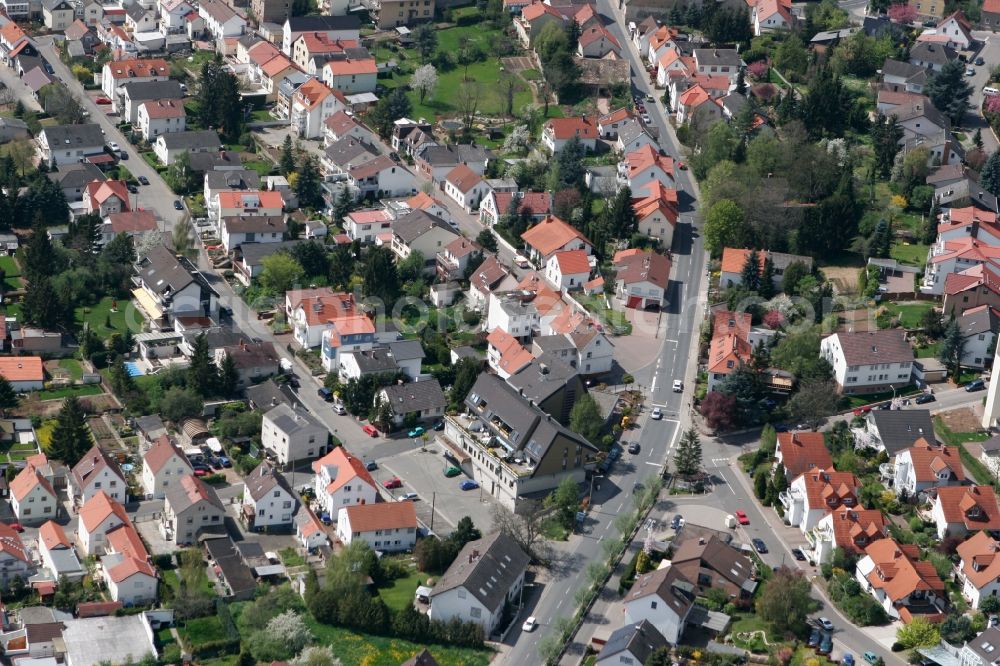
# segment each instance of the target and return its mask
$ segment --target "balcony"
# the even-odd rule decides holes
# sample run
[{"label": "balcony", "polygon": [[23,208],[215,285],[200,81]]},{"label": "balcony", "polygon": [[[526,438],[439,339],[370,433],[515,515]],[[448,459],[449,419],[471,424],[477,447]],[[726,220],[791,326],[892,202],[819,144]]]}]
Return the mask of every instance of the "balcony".
[{"label": "balcony", "polygon": [[463,443],[474,449],[483,456],[482,460],[473,454],[473,459],[478,462],[478,466],[483,467],[489,463],[515,478],[523,478],[533,476],[535,469],[534,462],[522,452],[518,451],[511,452],[506,445],[489,427],[485,426],[483,420],[464,414],[454,416],[447,416],[446,419],[457,427],[460,432],[463,442],[456,442],[460,448]]},{"label": "balcony", "polygon": [[882,479],[887,480],[894,479],[895,473],[895,466],[891,463],[884,463],[879,465],[879,473]]},{"label": "balcony", "polygon": [[462,278],[462,272],[457,260],[450,258],[443,253],[438,252],[436,256],[437,271],[439,276],[446,280]]}]

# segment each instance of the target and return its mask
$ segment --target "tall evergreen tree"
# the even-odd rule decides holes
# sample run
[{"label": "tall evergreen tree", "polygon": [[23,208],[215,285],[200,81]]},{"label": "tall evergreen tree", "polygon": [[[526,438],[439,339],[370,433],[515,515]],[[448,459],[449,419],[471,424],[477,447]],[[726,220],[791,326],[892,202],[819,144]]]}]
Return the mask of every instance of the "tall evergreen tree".
[{"label": "tall evergreen tree", "polygon": [[948,367],[954,379],[957,379],[960,374],[961,361],[964,354],[965,346],[965,339],[957,320],[953,317],[945,329],[944,334],[939,351],[939,360]]},{"label": "tall evergreen tree", "polygon": [[974,134],[973,139],[973,143],[976,148],[982,150],[984,144],[983,142],[981,129],[977,128]]},{"label": "tall evergreen tree", "polygon": [[11,384],[6,378],[0,376],[0,415],[4,415],[7,410],[17,406],[19,402],[19,395],[16,393]]},{"label": "tall evergreen tree", "polygon": [[[66,323],[66,312],[60,302],[59,296],[53,288],[49,276],[40,275],[28,281],[22,311],[25,320],[39,327],[47,329],[57,329]],[[72,317],[72,311],[68,314]]]},{"label": "tall evergreen tree", "polygon": [[762,298],[769,299],[775,295],[775,288],[774,284],[775,276],[775,267],[773,262],[769,256],[765,260],[757,291]]},{"label": "tall evergreen tree", "polygon": [[292,139],[291,134],[288,134],[283,141],[279,161],[279,169],[281,174],[286,176],[294,172],[296,163]]},{"label": "tall evergreen tree", "polygon": [[972,87],[967,81],[965,75],[965,64],[957,59],[944,64],[939,72],[931,74],[928,82],[924,89],[924,93],[938,110],[949,118],[954,126],[960,126],[964,116],[969,107],[969,99],[972,93]]},{"label": "tall evergreen tree", "polygon": [[1000,149],[989,156],[980,174],[980,185],[987,191],[996,196],[1000,196]]},{"label": "tall evergreen tree", "polygon": [[203,398],[212,394],[214,388],[215,370],[210,357],[208,341],[205,333],[201,333],[194,340],[192,355],[187,372],[187,387]]},{"label": "tall evergreen tree", "polygon": [[309,153],[304,159],[298,172],[298,176],[295,185],[295,192],[298,197],[300,207],[314,209],[321,208],[323,203],[322,190],[322,182],[316,157]]},{"label": "tall evergreen tree", "polygon": [[607,215],[610,228],[614,230],[615,237],[619,239],[626,239],[638,230],[638,219],[632,201],[632,193],[630,187],[626,186],[620,189],[612,199],[607,209]]},{"label": "tall evergreen tree", "polygon": [[757,291],[760,286],[760,257],[756,250],[752,250],[748,255],[741,272],[741,282],[743,287],[750,291]]},{"label": "tall evergreen tree", "polygon": [[90,433],[86,425],[86,418],[81,404],[75,396],[71,396],[65,399],[57,417],[56,425],[53,430],[49,454],[52,459],[59,460],[71,467],[75,465],[91,447],[93,443]]},{"label": "tall evergreen tree", "polygon": [[232,397],[236,395],[238,389],[239,377],[235,362],[230,354],[227,351],[222,358],[219,367],[217,379],[217,385],[220,394],[225,397]]},{"label": "tall evergreen tree", "polygon": [[747,89],[745,78],[745,70],[741,67],[738,72],[735,91],[740,95],[746,95]]},{"label": "tall evergreen tree", "polygon": [[678,444],[678,448],[674,456],[675,471],[678,476],[689,478],[701,471],[702,465],[702,450],[699,436],[695,428],[688,428],[683,434]]},{"label": "tall evergreen tree", "polygon": [[870,129],[875,156],[875,167],[878,174],[884,179],[889,178],[896,155],[900,149],[899,142],[903,135],[903,131],[895,115],[886,116],[879,111]]},{"label": "tall evergreen tree", "polygon": [[32,234],[23,250],[22,262],[24,275],[30,282],[40,276],[50,276],[58,272],[59,268],[56,261],[56,251],[51,242],[44,224],[39,223],[32,226]]},{"label": "tall evergreen tree", "polygon": [[367,293],[373,297],[381,300],[389,312],[400,292],[400,281],[397,267],[391,251],[385,247],[370,248],[367,254],[362,274]]}]

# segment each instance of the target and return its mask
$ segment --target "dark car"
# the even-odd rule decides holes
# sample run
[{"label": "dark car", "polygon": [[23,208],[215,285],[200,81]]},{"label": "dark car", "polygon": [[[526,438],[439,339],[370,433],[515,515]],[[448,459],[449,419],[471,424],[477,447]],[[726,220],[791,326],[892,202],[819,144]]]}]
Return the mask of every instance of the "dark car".
[{"label": "dark car", "polygon": [[177,210],[183,210],[184,208],[183,204],[181,200],[175,200],[173,203],[173,207]]},{"label": "dark car", "polygon": [[127,186],[128,191],[133,194],[137,194],[138,192],[138,187],[135,185],[130,183]]},{"label": "dark car", "polygon": [[218,457],[213,456],[208,458],[208,464],[215,470],[219,470],[223,469],[223,465],[221,461]]},{"label": "dark car", "polygon": [[822,638],[822,632],[817,628],[813,628],[811,632],[807,643],[808,647],[816,647],[819,645]]},{"label": "dark car", "polygon": [[368,461],[365,466],[367,471],[374,471],[378,469],[378,466],[376,461]]},{"label": "dark car", "polygon": [[612,445],[608,453],[608,458],[612,460],[617,460],[622,455],[622,450],[620,446],[616,445]]},{"label": "dark car", "polygon": [[817,651],[820,654],[829,654],[832,650],[832,636],[829,634],[823,634],[822,638],[819,644]]},{"label": "dark car", "polygon": [[232,464],[231,460],[227,456],[221,455],[218,458],[224,468],[231,468]]},{"label": "dark car", "polygon": [[640,451],[640,446],[639,442],[634,441],[629,444],[627,449],[630,454],[638,454]]},{"label": "dark car", "polygon": [[975,59],[974,64],[977,66],[982,66],[985,64],[985,60],[980,56]]},{"label": "dark car", "polygon": [[890,402],[886,402],[879,404],[875,407],[875,409],[882,410],[889,410],[893,407],[892,406],[891,400]]},{"label": "dark car", "polygon": [[791,552],[794,558],[798,561],[805,561],[806,558],[803,552],[798,548],[793,548]]},{"label": "dark car", "polygon": [[773,425],[775,432],[786,432],[789,430],[789,426],[784,423],[777,423]]},{"label": "dark car", "polygon": [[758,538],[752,539],[752,543],[757,552],[763,554],[768,552],[767,546],[762,539]]},{"label": "dark car", "polygon": [[683,525],[684,521],[683,516],[676,514],[673,518],[671,522],[671,529],[677,530]]},{"label": "dark car", "polygon": [[435,431],[440,431],[444,430],[445,424],[443,420],[438,420],[433,424],[432,429]]},{"label": "dark car", "polygon": [[976,379],[966,384],[965,389],[968,392],[973,392],[985,389],[985,385],[984,381],[980,379]]},{"label": "dark car", "polygon": [[137,180],[140,184],[144,186],[148,186],[149,184],[149,179],[144,176],[138,176]]},{"label": "dark car", "polygon": [[324,400],[324,401],[329,402],[333,400],[333,393],[330,389],[325,387],[320,387],[317,391],[318,396]]},{"label": "dark car", "polygon": [[932,394],[927,393],[923,393],[914,400],[915,404],[924,404],[936,401],[936,397]]}]

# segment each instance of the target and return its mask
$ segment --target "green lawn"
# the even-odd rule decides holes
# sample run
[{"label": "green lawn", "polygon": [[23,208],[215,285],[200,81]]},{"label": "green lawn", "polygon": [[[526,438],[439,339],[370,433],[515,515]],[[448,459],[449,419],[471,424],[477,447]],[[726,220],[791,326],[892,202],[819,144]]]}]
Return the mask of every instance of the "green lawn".
[{"label": "green lawn", "polygon": [[11,289],[20,289],[25,285],[21,275],[20,267],[14,257],[3,255],[0,258],[0,270],[3,270],[5,276],[4,281],[6,288]]},{"label": "green lawn", "polygon": [[[363,664],[367,666],[397,666],[420,652],[425,646],[408,641],[353,632],[347,629],[320,624],[310,616],[306,616],[305,621],[316,637],[317,643],[330,646],[334,654],[346,664]],[[487,666],[493,655],[492,651],[431,645],[426,647],[440,666]]]},{"label": "green lawn", "polygon": [[219,618],[215,615],[188,620],[183,627],[179,629],[179,635],[186,646],[198,645],[211,641],[223,641],[228,638]]},{"label": "green lawn", "polygon": [[302,556],[298,554],[295,548],[289,547],[284,549],[283,549],[278,553],[282,561],[286,567],[295,567],[304,565],[306,562]]},{"label": "green lawn", "polygon": [[161,570],[161,574],[164,584],[171,588],[177,594],[180,590],[180,581],[177,572],[174,570]]},{"label": "green lawn", "polygon": [[388,585],[379,589],[379,594],[388,607],[394,610],[399,611],[413,604],[417,587],[426,580],[426,576],[414,568],[408,576],[394,580]]},{"label": "green lawn", "polygon": [[[127,300],[119,300],[116,313],[111,311],[114,299],[110,297],[105,297],[97,304],[86,307],[78,307],[75,312],[75,318],[78,325],[89,324],[90,329],[96,332],[99,336],[107,338],[113,333],[117,332],[121,333],[130,328],[135,332],[140,332],[142,325],[142,317],[138,310]],[[110,328],[106,325],[110,322]]]},{"label": "green lawn", "polygon": [[271,175],[274,170],[275,165],[269,161],[265,160],[251,160],[243,163],[243,168],[256,171],[260,177]]},{"label": "green lawn", "polygon": [[75,381],[81,380],[83,373],[83,368],[79,361],[75,359],[61,359],[58,363],[60,368],[68,372],[71,378]]},{"label": "green lawn", "polygon": [[934,303],[927,301],[898,305],[894,303],[890,303],[885,306],[887,311],[899,318],[901,325],[905,328],[910,329],[919,328],[924,314],[934,308]]},{"label": "green lawn", "polygon": [[72,396],[79,397],[99,394],[104,392],[100,384],[92,384],[90,385],[76,385],[40,391],[38,394],[40,400],[49,400],[60,399]]},{"label": "green lawn", "polygon": [[924,244],[895,243],[890,250],[890,256],[903,264],[915,266],[924,266],[926,262],[929,246]]},{"label": "green lawn", "polygon": [[271,114],[269,110],[265,109],[257,109],[251,113],[250,121],[255,122],[266,122],[274,120],[274,118]]},{"label": "green lawn", "polygon": [[593,314],[599,318],[605,325],[609,327],[618,335],[630,335],[632,331],[632,325],[621,311],[607,308],[603,296],[587,296],[579,294],[574,297]]},{"label": "green lawn", "polygon": [[924,347],[919,347],[915,350],[917,358],[936,358],[938,355],[940,347],[940,342],[936,342]]}]

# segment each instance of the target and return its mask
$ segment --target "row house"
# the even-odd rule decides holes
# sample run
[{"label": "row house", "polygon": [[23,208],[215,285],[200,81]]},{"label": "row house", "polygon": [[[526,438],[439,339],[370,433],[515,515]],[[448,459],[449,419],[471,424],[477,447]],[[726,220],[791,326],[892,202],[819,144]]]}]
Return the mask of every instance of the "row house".
[{"label": "row house", "polygon": [[932,504],[931,515],[935,523],[938,537],[943,539],[947,536],[963,536],[969,533],[982,530],[993,531],[1000,529],[1000,509],[993,487],[973,485],[974,486],[946,486],[937,488],[935,497]]},{"label": "row house", "polygon": [[919,549],[916,545],[901,545],[889,537],[874,542],[865,549],[865,556],[857,562],[856,578],[863,590],[871,595],[884,609],[890,618],[909,622],[918,614],[934,621],[943,613],[947,605],[947,597],[944,584],[930,561],[921,561]]},{"label": "row house", "polygon": [[960,560],[956,569],[962,593],[972,609],[978,609],[985,598],[1000,596],[1000,543],[984,531],[978,531],[958,546],[956,550]]},{"label": "row house", "polygon": [[112,108],[121,115],[122,119],[134,124],[138,123],[139,113],[139,107],[146,102],[155,104],[172,102],[182,104],[185,94],[179,82],[171,80],[126,82],[119,86],[120,94],[112,100]]},{"label": "row house", "polygon": [[290,291],[286,293],[286,305],[288,312],[288,321],[293,329],[293,336],[297,343],[304,348],[313,348],[321,345],[323,332],[338,320],[362,315],[356,308],[353,294],[345,292],[337,292],[328,287],[320,288]]},{"label": "row house", "polygon": [[822,564],[830,561],[834,550],[839,548],[848,553],[859,557],[864,555],[865,548],[874,542],[889,536],[888,524],[881,511],[873,509],[865,509],[859,505],[854,507],[842,506],[823,516],[813,528],[805,533],[809,547],[804,550],[809,561],[815,564]]},{"label": "row house", "polygon": [[1000,308],[1000,267],[987,263],[982,263],[956,273],[949,273],[945,278],[942,307],[944,318],[958,316],[967,311],[979,307]]},{"label": "row house", "polygon": [[141,82],[163,81],[170,78],[170,64],[164,59],[157,58],[155,59],[133,59],[110,61],[102,68],[101,89],[105,96],[114,100],[119,95],[118,90],[123,84]]},{"label": "row house", "polygon": [[831,467],[827,469],[813,469],[804,473],[792,480],[788,489],[778,495],[785,510],[785,520],[789,525],[800,528],[803,533],[813,529],[823,517],[835,510],[845,506],[849,508],[857,506],[857,492],[861,484],[851,472],[838,472]]},{"label": "row house", "polygon": [[287,55],[292,55],[292,45],[299,36],[306,33],[322,33],[329,41],[344,40],[359,40],[361,21],[355,13],[348,14],[344,11],[344,15],[319,15],[289,16],[284,22],[282,32],[282,51]]},{"label": "row house", "polygon": [[479,206],[479,221],[485,226],[493,226],[506,215],[524,215],[528,217],[531,224],[539,223],[551,214],[551,195],[547,192],[497,192],[492,190],[485,195]]},{"label": "row house", "polygon": [[912,447],[897,453],[891,464],[887,463],[885,471],[891,471],[888,475],[892,482],[893,488],[897,495],[915,497],[934,487],[962,485],[965,480],[964,470],[957,447],[932,444],[922,437],[915,441]]}]

